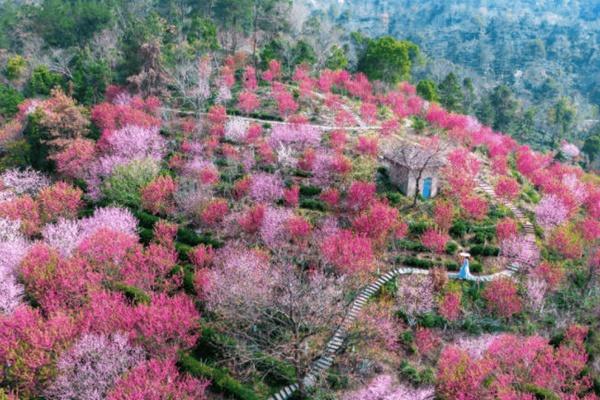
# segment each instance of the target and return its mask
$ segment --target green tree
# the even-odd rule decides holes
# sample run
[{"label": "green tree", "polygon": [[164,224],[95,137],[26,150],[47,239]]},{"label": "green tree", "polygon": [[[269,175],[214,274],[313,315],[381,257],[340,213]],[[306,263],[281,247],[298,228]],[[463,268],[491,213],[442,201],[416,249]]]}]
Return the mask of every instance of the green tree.
[{"label": "green tree", "polygon": [[413,63],[417,58],[419,54],[419,47],[415,44],[409,41],[403,40],[397,40],[390,36],[385,36],[377,39],[367,39],[364,53],[360,55],[358,65],[358,70],[365,73],[371,80],[381,80],[390,83],[396,83],[402,80],[409,80]]},{"label": "green tree", "polygon": [[331,49],[329,54],[325,62],[325,67],[333,70],[337,70],[346,69],[349,63],[346,53],[345,49],[334,44]]},{"label": "green tree", "polygon": [[27,66],[27,62],[21,55],[16,55],[9,58],[6,64],[5,74],[8,79],[12,81],[15,81],[21,78]]},{"label": "green tree", "polygon": [[417,94],[426,100],[434,102],[439,102],[439,96],[437,90],[436,85],[434,81],[429,79],[425,79],[420,81],[419,81],[416,87]]},{"label": "green tree", "polygon": [[24,24],[24,19],[20,11],[21,9],[17,2],[9,1],[0,2],[0,48],[7,49],[14,51],[18,50],[22,48],[21,37],[13,33]]},{"label": "green tree", "polygon": [[64,85],[64,79],[60,74],[50,71],[46,65],[40,65],[33,70],[29,81],[25,89],[25,93],[27,96],[42,95],[49,95],[51,90],[55,87]]},{"label": "green tree", "polygon": [[43,111],[39,110],[39,109],[29,115],[27,121],[23,134],[27,143],[23,143],[22,148],[27,150],[30,154],[26,155],[22,155],[22,158],[28,160],[33,168],[44,171],[52,171],[54,167],[53,162],[48,158],[49,152],[49,147],[46,142],[50,139],[49,132],[42,126],[41,121],[43,117]]},{"label": "green tree", "polygon": [[212,9],[214,17],[220,26],[221,30],[228,33],[229,42],[224,44],[231,50],[236,50],[240,40],[240,36],[251,33],[254,20],[253,9],[253,0],[214,0]]},{"label": "green tree", "polygon": [[440,103],[449,111],[458,112],[463,112],[464,110],[463,106],[464,96],[457,76],[451,72],[445,78],[438,86],[439,98]]},{"label": "green tree", "polygon": [[575,122],[576,110],[575,106],[566,98],[562,96],[554,106],[549,109],[548,114],[548,119],[551,124],[555,126],[555,129],[551,138],[550,145],[555,148],[567,135],[567,133],[573,126]]},{"label": "green tree", "polygon": [[34,27],[48,45],[60,47],[80,46],[86,43],[92,36],[110,23],[112,16],[112,1],[90,0],[75,0],[71,1],[57,0],[43,0],[40,6],[35,9],[34,20]]},{"label": "green tree", "polygon": [[214,23],[209,19],[201,17],[194,17],[190,25],[187,35],[188,42],[197,50],[215,50],[219,48],[219,45],[217,37],[217,29]]},{"label": "green tree", "polygon": [[292,52],[292,56],[289,65],[290,70],[296,66],[304,63],[310,65],[314,64],[317,59],[315,51],[309,43],[303,40],[299,40],[293,48]]},{"label": "green tree", "polygon": [[465,77],[462,84],[463,88],[463,104],[464,112],[468,114],[472,113],[475,103],[476,97],[475,92],[474,85],[471,78]]},{"label": "green tree", "polygon": [[600,154],[600,123],[594,131],[585,141],[583,146],[582,151],[588,156],[590,163],[594,163],[598,158]]},{"label": "green tree", "polygon": [[112,77],[112,72],[110,67],[105,60],[95,59],[87,47],[79,52],[73,61],[72,74],[73,96],[81,103],[90,105],[99,102],[103,97],[107,86],[111,83]]},{"label": "green tree", "polygon": [[152,42],[162,44],[167,30],[166,21],[154,12],[144,18],[134,17],[128,20],[119,44],[120,51],[123,56],[120,61],[116,71],[119,82],[125,82],[128,77],[138,74],[142,69],[146,61],[145,54],[141,50],[143,45]]},{"label": "green tree", "polygon": [[16,90],[4,84],[0,83],[0,116],[6,118],[10,118],[15,115],[18,111],[18,106],[25,98]]},{"label": "green tree", "polygon": [[266,69],[268,65],[271,60],[278,60],[283,61],[284,59],[285,45],[282,40],[278,39],[273,39],[267,43],[261,48],[259,57],[260,59],[260,64],[261,68]]},{"label": "green tree", "polygon": [[512,91],[505,85],[498,85],[492,92],[489,98],[491,107],[493,108],[493,123],[492,125],[495,130],[505,132],[511,132],[511,126],[515,119],[518,107],[518,103],[514,98]]}]

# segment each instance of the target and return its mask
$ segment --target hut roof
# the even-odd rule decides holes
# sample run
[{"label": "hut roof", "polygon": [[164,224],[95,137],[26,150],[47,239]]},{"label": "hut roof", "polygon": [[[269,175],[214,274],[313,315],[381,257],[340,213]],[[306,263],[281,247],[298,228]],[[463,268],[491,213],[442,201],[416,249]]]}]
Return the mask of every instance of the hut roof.
[{"label": "hut roof", "polygon": [[421,146],[404,142],[402,143],[395,143],[384,150],[383,155],[384,159],[393,163],[413,169],[419,169],[424,167],[431,168],[438,168],[445,165],[445,160],[440,152]]}]

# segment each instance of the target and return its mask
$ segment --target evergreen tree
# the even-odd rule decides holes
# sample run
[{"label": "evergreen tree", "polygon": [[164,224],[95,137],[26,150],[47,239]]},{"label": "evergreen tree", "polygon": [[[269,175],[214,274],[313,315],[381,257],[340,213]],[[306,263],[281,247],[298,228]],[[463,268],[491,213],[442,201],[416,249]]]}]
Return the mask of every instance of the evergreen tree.
[{"label": "evergreen tree", "polygon": [[463,108],[465,113],[469,114],[473,113],[473,110],[475,103],[476,98],[474,86],[471,78],[466,77],[463,81],[462,87],[463,93]]},{"label": "evergreen tree", "polygon": [[511,132],[511,125],[514,121],[516,116],[518,104],[514,97],[512,92],[507,85],[498,85],[492,92],[490,96],[490,105],[494,111],[493,123],[492,125],[495,130],[505,132]]},{"label": "evergreen tree", "polygon": [[433,102],[438,102],[439,98],[435,82],[429,79],[426,79],[419,81],[416,88],[417,94],[426,100]]},{"label": "evergreen tree", "polygon": [[450,72],[438,86],[438,90],[440,102],[447,110],[455,112],[463,112],[464,108],[463,106],[464,98],[459,81],[454,73]]},{"label": "evergreen tree", "polygon": [[582,150],[588,157],[591,164],[598,160],[600,155],[600,123],[595,126],[595,127],[584,143]]},{"label": "evergreen tree", "polygon": [[568,132],[572,127],[574,125],[576,113],[576,109],[572,103],[565,97],[559,99],[557,103],[548,111],[548,119],[551,124],[556,126],[549,144],[555,148],[566,137]]}]

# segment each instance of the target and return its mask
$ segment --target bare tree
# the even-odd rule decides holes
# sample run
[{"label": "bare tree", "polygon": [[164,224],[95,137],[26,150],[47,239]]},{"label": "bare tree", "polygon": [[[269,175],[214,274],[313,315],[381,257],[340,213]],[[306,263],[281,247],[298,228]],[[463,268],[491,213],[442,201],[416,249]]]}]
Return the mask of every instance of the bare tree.
[{"label": "bare tree", "polygon": [[308,345],[311,339],[322,333],[328,335],[332,327],[340,323],[343,315],[343,279],[329,276],[317,271],[303,271],[299,268],[286,264],[269,265],[257,255],[251,252],[235,250],[224,255],[209,272],[211,282],[207,302],[209,309],[221,316],[220,325],[236,338],[236,346],[228,350],[233,351],[232,358],[246,365],[255,365],[267,356],[272,357],[295,366],[296,380],[300,382],[321,347]]}]

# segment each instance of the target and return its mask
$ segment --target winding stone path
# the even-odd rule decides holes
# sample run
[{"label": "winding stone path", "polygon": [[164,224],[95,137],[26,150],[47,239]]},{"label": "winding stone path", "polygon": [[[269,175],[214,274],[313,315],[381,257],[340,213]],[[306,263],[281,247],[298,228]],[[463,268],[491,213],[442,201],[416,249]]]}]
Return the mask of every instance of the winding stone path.
[{"label": "winding stone path", "polygon": [[[323,131],[343,130],[354,131],[362,131],[377,130],[381,129],[381,125],[367,125],[355,114],[353,114],[359,126],[345,126],[327,125],[309,124],[313,127]],[[294,124],[290,122],[270,120],[228,114],[226,118],[237,118],[251,122],[266,123],[273,125],[289,125]],[[161,107],[162,111],[195,116],[200,115],[208,115],[208,113],[200,113],[164,107]]]},{"label": "winding stone path", "polygon": [[[373,282],[362,289],[351,304],[342,323],[337,329],[326,345],[324,350],[321,354],[312,364],[302,381],[304,387],[308,388],[315,385],[318,379],[332,364],[337,353],[342,347],[350,328],[354,323],[360,312],[371,296],[375,294],[384,284],[401,275],[419,274],[424,275],[429,274],[428,270],[404,267],[398,267],[382,275]],[[487,183],[482,177],[477,178],[478,190],[488,195],[495,201],[504,205],[512,211],[514,215],[522,224],[526,240],[531,246],[535,246],[535,236],[534,227],[525,216],[522,211],[513,204],[497,197],[492,186]],[[515,261],[504,270],[490,275],[471,276],[467,279],[478,282],[486,282],[503,277],[510,277],[519,271],[521,266]],[[297,383],[285,387],[268,399],[270,400],[287,400],[301,386]],[[458,273],[448,273],[449,279],[458,279]]]}]

